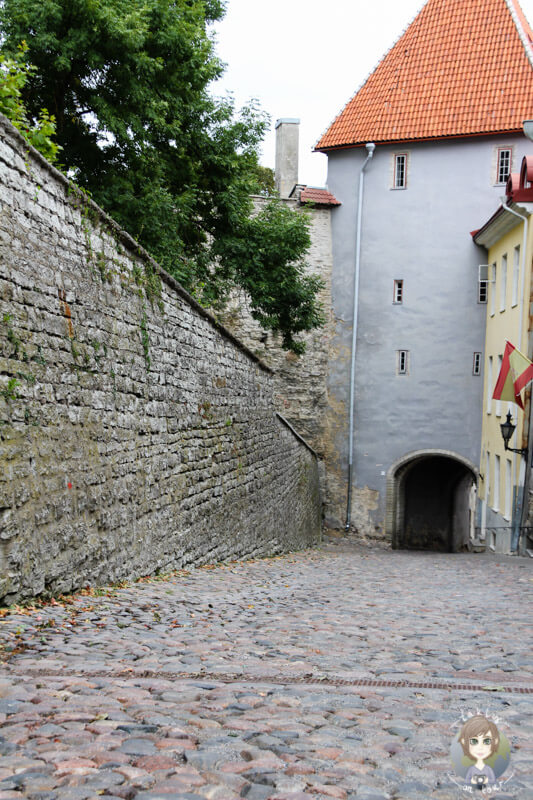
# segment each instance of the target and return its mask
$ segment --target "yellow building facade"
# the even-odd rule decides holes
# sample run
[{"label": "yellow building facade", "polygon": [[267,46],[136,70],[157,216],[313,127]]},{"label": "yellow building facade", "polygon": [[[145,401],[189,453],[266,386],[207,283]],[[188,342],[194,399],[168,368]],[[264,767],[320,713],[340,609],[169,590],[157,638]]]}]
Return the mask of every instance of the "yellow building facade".
[{"label": "yellow building facade", "polygon": [[506,449],[500,426],[505,422],[509,411],[516,429],[507,447],[517,449],[527,448],[530,437],[530,391],[523,392],[524,410],[514,403],[496,400],[492,397],[501,367],[506,340],[533,361],[530,325],[530,311],[532,299],[533,217],[533,190],[527,185],[533,182],[533,157],[524,157],[520,174],[511,176],[507,185],[505,202],[492,217],[474,236],[475,243],[484,247],[487,253],[486,263],[480,266],[479,300],[487,304],[485,351],[483,356],[484,380],[480,474],[478,490],[478,535],[480,544],[497,553],[516,552],[521,534],[520,550],[531,547],[523,525],[524,507],[527,503],[529,481],[528,464],[531,460],[531,449],[528,456]]}]

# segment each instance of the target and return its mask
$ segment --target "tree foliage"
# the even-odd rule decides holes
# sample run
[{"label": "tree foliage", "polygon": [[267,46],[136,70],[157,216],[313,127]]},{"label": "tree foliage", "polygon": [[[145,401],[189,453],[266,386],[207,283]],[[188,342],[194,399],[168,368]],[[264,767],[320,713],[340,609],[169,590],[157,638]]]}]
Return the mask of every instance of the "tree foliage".
[{"label": "tree foliage", "polygon": [[93,198],[150,251],[161,265],[204,302],[213,305],[222,304],[233,286],[242,286],[250,295],[255,316],[266,326],[281,332],[285,347],[297,347],[293,336],[322,322],[315,298],[319,281],[305,277],[301,261],[309,242],[306,217],[272,205],[254,218],[250,193],[271,194],[269,177],[258,164],[258,148],[269,121],[253,103],[236,115],[232,98],[214,98],[208,91],[209,84],[221,75],[223,68],[215,53],[209,25],[224,15],[222,0],[1,0],[0,19],[4,53],[11,56],[24,38],[28,44],[28,58],[36,68],[20,91],[33,120],[44,106],[55,115],[64,166]]},{"label": "tree foliage", "polygon": [[30,76],[35,70],[34,66],[27,64],[25,57],[27,49],[26,43],[22,41],[12,58],[0,55],[0,112],[8,118],[30,144],[38,150],[51,162],[55,161],[60,147],[52,138],[55,134],[55,118],[48,113],[47,109],[42,109],[38,112],[37,119],[31,123],[22,99],[22,92]]}]

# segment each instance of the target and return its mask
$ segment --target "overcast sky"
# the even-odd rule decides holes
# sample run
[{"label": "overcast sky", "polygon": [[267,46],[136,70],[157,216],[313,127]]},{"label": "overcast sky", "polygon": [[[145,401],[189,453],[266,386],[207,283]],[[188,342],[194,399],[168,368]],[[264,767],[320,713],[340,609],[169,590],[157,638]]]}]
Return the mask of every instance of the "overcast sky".
[{"label": "overcast sky", "polygon": [[[225,19],[215,26],[218,54],[227,65],[226,75],[215,87],[216,93],[233,92],[238,107],[255,97],[272,118],[272,131],[265,140],[261,162],[274,168],[274,122],[280,117],[300,118],[300,150],[299,181],[319,187],[326,183],[326,155],[311,152],[314,144],[422,7],[424,0],[327,0],[227,0],[227,13]],[[521,5],[529,21],[533,23],[533,0],[521,0]]]}]

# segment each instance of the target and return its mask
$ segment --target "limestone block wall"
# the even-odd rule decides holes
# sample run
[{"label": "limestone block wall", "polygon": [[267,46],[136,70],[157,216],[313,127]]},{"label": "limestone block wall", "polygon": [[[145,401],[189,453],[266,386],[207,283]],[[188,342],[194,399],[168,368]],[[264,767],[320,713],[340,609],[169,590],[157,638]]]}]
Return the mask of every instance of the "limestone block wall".
[{"label": "limestone block wall", "polygon": [[[327,426],[328,396],[327,389],[328,354],[333,327],[331,305],[331,281],[332,259],[331,228],[331,209],[322,207],[304,209],[310,216],[311,247],[306,257],[307,267],[310,273],[317,274],[322,278],[324,286],[319,296],[326,319],[325,326],[301,336],[307,344],[304,355],[298,356],[281,348],[281,337],[265,332],[251,316],[245,295],[235,296],[222,318],[231,331],[250,347],[264,362],[274,370],[274,398],[277,408],[312,446],[319,455],[322,461],[328,450],[329,436]],[[298,213],[304,210],[294,199],[281,199],[283,203]],[[257,206],[267,201],[259,197],[255,199]],[[327,494],[327,478],[323,489]]]},{"label": "limestone block wall", "polygon": [[320,535],[321,513],[316,455],[275,411],[272,372],[155,265],[144,251],[22,140],[6,119],[0,116],[0,601],[7,603],[44,592],[68,591],[87,584],[111,582],[163,569],[283,551],[316,543]]}]

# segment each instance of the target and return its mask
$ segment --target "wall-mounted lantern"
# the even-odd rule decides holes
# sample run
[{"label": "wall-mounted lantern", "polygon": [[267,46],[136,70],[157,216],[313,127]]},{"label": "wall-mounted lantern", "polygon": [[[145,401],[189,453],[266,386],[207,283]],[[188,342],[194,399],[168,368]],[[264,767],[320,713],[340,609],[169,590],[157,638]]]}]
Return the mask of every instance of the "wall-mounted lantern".
[{"label": "wall-mounted lantern", "polygon": [[513,424],[510,410],[507,413],[506,421],[500,425],[502,436],[503,437],[505,450],[521,454],[521,455],[526,456],[527,454],[527,448],[516,449],[508,446],[508,444],[514,433],[516,426]]}]

